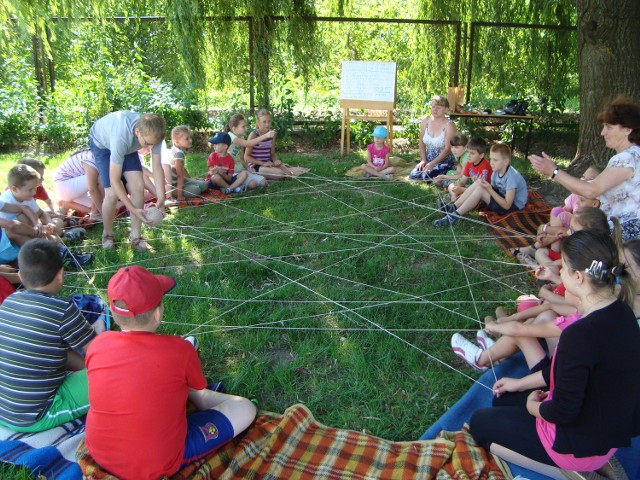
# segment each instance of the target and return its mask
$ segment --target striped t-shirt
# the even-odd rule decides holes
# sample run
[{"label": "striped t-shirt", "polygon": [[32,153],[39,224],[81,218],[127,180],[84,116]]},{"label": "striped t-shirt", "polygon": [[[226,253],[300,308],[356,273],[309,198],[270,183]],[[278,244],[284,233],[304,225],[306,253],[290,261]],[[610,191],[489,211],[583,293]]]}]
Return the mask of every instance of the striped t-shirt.
[{"label": "striped t-shirt", "polygon": [[67,352],[68,348],[80,349],[95,337],[95,332],[71,300],[32,290],[24,290],[11,294],[0,306],[0,420],[10,425],[21,426],[28,426],[38,421],[48,409],[55,394],[65,377]]},{"label": "striped t-shirt", "polygon": [[[267,162],[272,161],[271,155],[271,151],[274,139],[270,138],[259,143],[253,147],[251,155],[255,159],[263,162]],[[256,129],[255,134],[256,136],[260,136],[260,134]],[[248,163],[252,168],[256,165],[252,163]]]},{"label": "striped t-shirt", "polygon": [[54,182],[61,182],[82,176],[86,174],[82,164],[86,164],[97,170],[94,156],[90,149],[86,149],[75,152],[71,155],[61,164],[58,167],[54,178]]}]

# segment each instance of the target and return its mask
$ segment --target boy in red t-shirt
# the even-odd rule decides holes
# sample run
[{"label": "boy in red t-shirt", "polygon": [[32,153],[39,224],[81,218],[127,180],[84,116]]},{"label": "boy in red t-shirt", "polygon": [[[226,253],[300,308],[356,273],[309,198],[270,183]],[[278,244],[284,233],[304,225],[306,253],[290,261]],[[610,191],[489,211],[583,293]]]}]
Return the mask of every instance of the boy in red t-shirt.
[{"label": "boy in red t-shirt", "polygon": [[229,134],[225,132],[220,132],[208,141],[213,145],[214,152],[209,155],[208,160],[208,174],[206,178],[208,188],[213,189],[220,189],[226,194],[246,192],[246,186],[243,184],[247,178],[247,172],[243,171],[237,174],[234,174],[235,159],[228,153],[228,149],[231,144],[231,138]]},{"label": "boy in red t-shirt", "polygon": [[449,186],[449,190],[452,202],[456,201],[459,196],[466,190],[469,178],[474,182],[479,179],[487,181],[491,180],[492,169],[488,160],[484,157],[488,147],[486,140],[479,137],[475,137],[470,140],[466,146],[467,160],[464,166],[461,177],[458,183]]},{"label": "boy in red t-shirt", "polygon": [[[257,407],[248,399],[207,389],[207,383],[195,348],[189,341],[177,336],[155,334],[163,317],[163,295],[174,287],[175,281],[168,276],[154,275],[139,265],[120,269],[109,281],[108,292],[113,318],[123,331],[105,331],[93,341],[86,355],[90,408],[86,424],[86,445],[94,460],[102,467],[120,479],[144,480],[171,476],[185,466],[215,450],[247,428],[255,418]],[[200,411],[186,414],[187,398]]]}]

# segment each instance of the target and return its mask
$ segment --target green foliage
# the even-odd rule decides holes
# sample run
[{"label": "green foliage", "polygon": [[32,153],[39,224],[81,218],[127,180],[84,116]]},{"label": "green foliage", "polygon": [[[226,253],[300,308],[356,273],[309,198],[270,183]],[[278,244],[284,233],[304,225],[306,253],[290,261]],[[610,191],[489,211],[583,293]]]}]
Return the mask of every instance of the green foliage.
[{"label": "green foliage", "polygon": [[306,115],[306,120],[303,124],[302,130],[306,138],[310,140],[313,147],[318,148],[325,148],[336,145],[341,136],[341,128],[342,122],[341,115],[329,113],[324,115],[323,112],[312,112]]},{"label": "green foliage", "polygon": [[[211,110],[243,111],[248,109],[250,73],[254,77],[257,104],[274,109],[282,139],[289,142],[291,115],[314,110],[330,111],[338,106],[342,60],[397,61],[397,96],[399,109],[409,109],[416,118],[424,114],[428,99],[435,93],[446,94],[448,85],[455,81],[455,53],[456,29],[450,25],[362,22],[312,22],[304,17],[313,15],[378,16],[385,19],[406,18],[414,12],[416,18],[460,20],[467,31],[463,37],[458,83],[465,83],[470,21],[498,21],[567,24],[575,23],[575,6],[567,0],[544,2],[524,2],[465,0],[452,4],[444,0],[411,0],[407,3],[282,0],[231,2],[224,0],[181,0],[177,2],[69,2],[65,0],[22,2],[10,0],[0,9],[0,27],[5,33],[0,42],[0,54],[14,63],[21,61],[20,92],[4,86],[12,80],[5,74],[0,78],[1,91],[13,101],[29,103],[30,113],[27,121],[3,112],[2,123],[15,131],[19,143],[40,137],[52,145],[68,145],[83,139],[91,122],[116,109],[155,110],[167,116],[169,123],[191,123],[195,128],[211,129],[204,114],[194,112]],[[528,97],[541,100],[535,105],[542,114],[563,110],[568,104],[574,107],[577,90],[575,32],[489,27],[475,29],[471,100],[474,105],[496,109],[512,98]],[[44,26],[51,30],[51,45],[56,74],[56,90],[39,93],[33,74],[30,34],[37,34],[48,49]],[[92,16],[96,20],[49,22],[49,17],[62,14]],[[165,22],[143,22],[135,19],[135,15],[167,15]],[[125,13],[133,18],[124,22],[108,22],[105,17]],[[19,23],[6,22],[7,15],[18,15]],[[275,20],[272,15],[284,15],[285,21]],[[251,54],[255,71],[249,71]],[[254,20],[237,19],[249,14]]]}]

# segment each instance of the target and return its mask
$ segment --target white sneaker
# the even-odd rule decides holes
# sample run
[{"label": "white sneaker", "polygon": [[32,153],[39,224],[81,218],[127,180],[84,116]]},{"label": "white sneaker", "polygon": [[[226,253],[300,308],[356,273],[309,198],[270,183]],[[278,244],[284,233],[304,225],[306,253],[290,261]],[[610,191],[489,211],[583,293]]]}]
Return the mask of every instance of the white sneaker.
[{"label": "white sneaker", "polygon": [[451,345],[455,354],[469,365],[476,370],[483,371],[487,370],[487,368],[478,365],[477,362],[482,352],[481,348],[475,345],[460,334],[458,332],[452,336]]},{"label": "white sneaker", "polygon": [[483,351],[488,349],[495,344],[494,340],[490,338],[485,330],[478,330],[476,334],[476,342],[480,347]]},{"label": "white sneaker", "polygon": [[198,350],[198,340],[193,336],[187,336],[182,338],[188,342],[191,343],[196,351]]}]

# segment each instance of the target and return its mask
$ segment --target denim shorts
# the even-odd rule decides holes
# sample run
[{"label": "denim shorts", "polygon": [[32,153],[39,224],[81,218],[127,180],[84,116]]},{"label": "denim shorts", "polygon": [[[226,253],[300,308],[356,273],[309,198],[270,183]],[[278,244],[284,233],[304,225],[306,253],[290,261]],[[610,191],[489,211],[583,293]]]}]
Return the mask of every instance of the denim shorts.
[{"label": "denim shorts", "polygon": [[[94,155],[97,169],[99,174],[100,182],[104,188],[111,188],[111,183],[109,174],[110,170],[110,159],[111,151],[108,149],[102,149],[97,147],[91,139],[89,141],[91,151]],[[122,173],[129,171],[138,171],[142,172],[142,167],[138,153],[136,152],[125,155],[123,164],[122,165]],[[122,179],[123,183],[126,183],[123,175]]]}]

